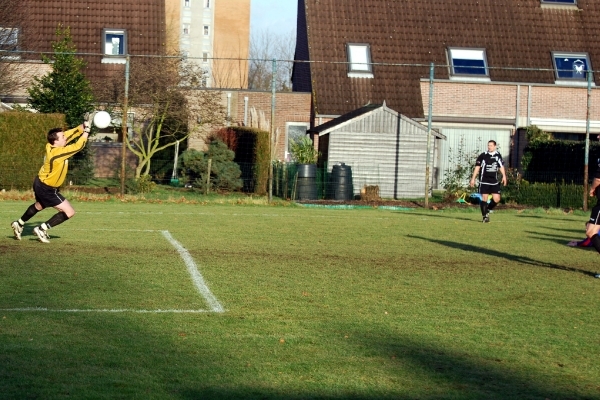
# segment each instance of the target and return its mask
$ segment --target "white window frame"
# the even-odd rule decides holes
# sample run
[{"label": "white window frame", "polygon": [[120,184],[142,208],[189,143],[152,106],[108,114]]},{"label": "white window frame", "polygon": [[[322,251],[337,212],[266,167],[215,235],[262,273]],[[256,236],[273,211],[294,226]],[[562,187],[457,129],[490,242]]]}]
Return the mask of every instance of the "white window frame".
[{"label": "white window frame", "polygon": [[[117,63],[122,64],[126,62],[125,56],[126,56],[128,50],[127,49],[128,42],[127,37],[127,29],[105,28],[103,30],[101,43],[102,47],[102,53],[104,56],[101,63]],[[108,46],[108,36],[122,37],[122,50],[117,54],[107,52]],[[113,48],[114,50],[114,43]]]},{"label": "white window frame", "polygon": [[348,63],[348,77],[365,78],[374,78],[370,46],[368,43],[347,43],[346,48]]},{"label": "white window frame", "polygon": [[587,68],[585,71],[593,71],[591,65],[591,61],[588,53],[578,52],[552,52],[552,60],[555,76],[555,83],[568,83],[587,82],[587,76],[586,72],[582,72],[580,76],[571,77],[559,76],[559,72],[558,67],[556,63],[556,58],[568,58],[585,59],[586,64]]},{"label": "white window frame", "polygon": [[205,25],[204,24],[203,29],[204,36],[210,36],[210,27],[209,25]]},{"label": "white window frame", "polygon": [[190,24],[183,24],[183,34],[185,35],[189,35],[190,33]]},{"label": "white window frame", "polygon": [[205,0],[205,8],[210,8],[210,0]]},{"label": "white window frame", "polygon": [[308,122],[296,122],[292,121],[290,122],[286,122],[285,125],[285,144],[284,161],[288,162],[292,161],[291,158],[291,154],[289,151],[290,147],[290,143],[289,141],[290,139],[289,134],[290,126],[305,126],[307,132],[309,128],[310,130],[310,123]]},{"label": "white window frame", "polygon": [[184,0],[184,7],[189,8],[190,6],[190,0]]},{"label": "white window frame", "polygon": [[202,55],[202,59],[203,63],[207,63],[208,61],[209,53],[207,52],[203,52]]},{"label": "white window frame", "polygon": [[[487,61],[486,50],[483,48],[459,48],[449,47],[447,53],[451,79],[453,78],[464,79],[473,79],[489,81],[489,70]],[[455,60],[475,60],[483,62],[483,67],[455,66]],[[460,71],[461,68],[480,68],[483,73],[472,73]]]}]

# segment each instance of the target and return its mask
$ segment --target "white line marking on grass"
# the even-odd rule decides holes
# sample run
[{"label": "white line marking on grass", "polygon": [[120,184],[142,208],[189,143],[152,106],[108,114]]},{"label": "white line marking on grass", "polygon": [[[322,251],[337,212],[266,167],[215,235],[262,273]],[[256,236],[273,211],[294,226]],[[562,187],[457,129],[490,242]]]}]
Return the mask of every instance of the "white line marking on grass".
[{"label": "white line marking on grass", "polygon": [[[211,312],[222,313],[226,311],[223,307],[212,293],[206,284],[203,277],[199,271],[197,266],[189,252],[177,241],[173,237],[168,230],[132,230],[123,230],[123,231],[140,232],[160,232],[178,252],[186,265],[188,271],[197,290],[209,305],[210,310],[192,310],[174,309],[160,310],[118,309],[52,309],[40,307],[10,308],[0,309],[0,312],[44,312],[67,313],[147,313],[151,314],[168,313],[188,313],[192,314],[209,313]],[[110,229],[90,229],[98,231],[108,230]],[[114,229],[109,230],[114,231]]]},{"label": "white line marking on grass", "polygon": [[53,309],[43,308],[14,308],[0,309],[0,312],[45,312],[68,313],[150,313],[154,314],[163,313],[195,313],[195,314],[212,312],[208,310],[180,310],[176,309],[160,310],[150,310],[128,309]]},{"label": "white line marking on grass", "polygon": [[187,250],[177,241],[173,238],[169,231],[162,231],[163,236],[176,248],[186,265],[192,279],[197,289],[207,302],[213,312],[221,313],[225,311],[224,309],[217,299],[211,292],[205,282],[203,277],[200,273],[193,259]]}]

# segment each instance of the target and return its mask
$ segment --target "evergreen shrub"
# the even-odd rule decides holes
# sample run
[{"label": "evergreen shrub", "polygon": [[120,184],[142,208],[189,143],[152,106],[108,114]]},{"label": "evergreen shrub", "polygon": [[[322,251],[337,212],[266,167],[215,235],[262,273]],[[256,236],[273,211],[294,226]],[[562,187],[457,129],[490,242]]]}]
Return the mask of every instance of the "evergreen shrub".
[{"label": "evergreen shrub", "polygon": [[229,150],[226,144],[220,140],[214,139],[209,144],[207,152],[201,152],[194,149],[189,149],[182,153],[181,160],[189,179],[192,183],[193,187],[202,191],[206,191],[207,187],[208,162],[211,158],[210,181],[210,186],[207,188],[213,191],[234,191],[242,189],[241,171],[239,165],[233,161],[235,156],[233,151]]},{"label": "evergreen shrub", "polygon": [[227,127],[217,131],[211,136],[211,140],[216,138],[225,143],[229,149],[235,153],[234,162],[238,163],[242,168],[243,191],[247,192],[252,192],[264,196],[267,192],[268,177],[270,164],[269,145],[269,133],[254,128],[242,127]]}]

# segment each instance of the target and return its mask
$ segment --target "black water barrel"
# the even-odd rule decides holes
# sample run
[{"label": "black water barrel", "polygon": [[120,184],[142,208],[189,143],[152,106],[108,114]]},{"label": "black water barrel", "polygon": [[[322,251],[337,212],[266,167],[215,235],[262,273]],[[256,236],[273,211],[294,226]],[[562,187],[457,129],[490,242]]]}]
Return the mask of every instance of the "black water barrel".
[{"label": "black water barrel", "polygon": [[317,184],[316,180],[317,172],[317,168],[316,164],[299,164],[297,167],[297,171],[296,200],[317,200],[318,196],[317,189]]},{"label": "black water barrel", "polygon": [[342,163],[333,165],[327,192],[327,198],[337,200],[352,200],[354,196],[353,193],[352,172],[351,167]]}]

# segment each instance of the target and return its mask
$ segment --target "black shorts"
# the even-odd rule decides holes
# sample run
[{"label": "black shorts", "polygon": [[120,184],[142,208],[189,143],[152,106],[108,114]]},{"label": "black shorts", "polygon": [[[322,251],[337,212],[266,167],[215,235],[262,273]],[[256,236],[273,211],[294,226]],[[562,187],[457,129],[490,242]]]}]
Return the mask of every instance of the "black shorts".
[{"label": "black shorts", "polygon": [[38,179],[40,178],[36,176],[33,183],[33,189],[35,194],[35,198],[36,202],[40,203],[44,208],[54,207],[62,203],[66,199],[59,192],[59,188],[52,187],[45,184]]},{"label": "black shorts", "polygon": [[482,194],[500,194],[501,192],[501,187],[500,183],[492,184],[480,183],[479,188],[479,193]]},{"label": "black shorts", "polygon": [[600,225],[600,200],[598,200],[597,204],[593,207],[591,213],[590,217],[589,222],[596,225]]}]

